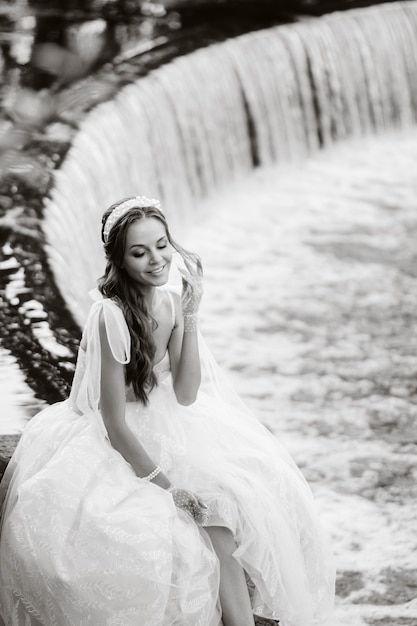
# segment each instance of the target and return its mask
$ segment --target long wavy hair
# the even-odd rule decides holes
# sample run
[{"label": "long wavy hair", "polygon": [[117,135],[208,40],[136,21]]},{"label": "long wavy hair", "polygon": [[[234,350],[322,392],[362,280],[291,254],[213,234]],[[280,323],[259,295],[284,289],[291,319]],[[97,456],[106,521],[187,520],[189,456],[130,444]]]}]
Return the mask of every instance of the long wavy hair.
[{"label": "long wavy hair", "polygon": [[177,244],[171,237],[165,216],[159,209],[153,206],[147,206],[133,207],[120,217],[111,228],[106,241],[103,232],[106,222],[113,210],[122,203],[134,197],[129,197],[121,200],[109,207],[103,215],[101,235],[107,261],[104,275],[99,280],[98,287],[103,296],[114,300],[122,309],[131,337],[131,351],[130,360],[125,369],[126,384],[131,384],[137,399],[147,406],[149,393],[158,383],[153,369],[153,365],[156,349],[152,334],[157,327],[157,322],[149,314],[145,300],[138,284],[128,274],[123,267],[123,262],[126,246],[127,231],[134,222],[148,218],[158,219],[164,226],[169,243],[183,258],[201,268],[200,258],[196,254],[189,252]]}]

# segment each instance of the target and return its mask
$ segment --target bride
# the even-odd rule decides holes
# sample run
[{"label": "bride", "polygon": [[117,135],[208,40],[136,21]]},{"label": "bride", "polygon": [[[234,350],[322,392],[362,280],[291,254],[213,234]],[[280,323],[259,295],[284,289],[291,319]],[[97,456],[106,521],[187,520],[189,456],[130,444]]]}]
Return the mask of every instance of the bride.
[{"label": "bride", "polygon": [[[254,614],[279,621],[281,626],[310,626],[323,624],[333,605],[334,575],[327,548],[319,526],[310,489],[286,451],[237,398],[224,379],[197,330],[197,315],[202,292],[200,259],[173,242],[158,201],[144,197],[132,197],[114,204],[103,216],[102,236],[107,262],[82,337],[70,399],[41,411],[26,427],[1,485],[4,496],[0,550],[0,611],[6,626],[218,626],[254,626]],[[168,284],[174,251],[180,262],[182,286],[179,293]]]}]

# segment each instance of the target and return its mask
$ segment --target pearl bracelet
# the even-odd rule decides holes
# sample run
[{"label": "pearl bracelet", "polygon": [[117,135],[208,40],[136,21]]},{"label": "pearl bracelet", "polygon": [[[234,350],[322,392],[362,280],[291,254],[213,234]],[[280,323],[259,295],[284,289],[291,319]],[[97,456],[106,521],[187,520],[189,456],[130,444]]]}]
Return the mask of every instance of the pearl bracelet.
[{"label": "pearl bracelet", "polygon": [[196,332],[197,330],[197,315],[196,313],[194,314],[188,314],[184,315],[184,331],[185,333],[190,332]]},{"label": "pearl bracelet", "polygon": [[142,477],[142,480],[148,481],[152,481],[162,470],[163,469],[159,466],[157,466],[151,473],[144,477]]}]

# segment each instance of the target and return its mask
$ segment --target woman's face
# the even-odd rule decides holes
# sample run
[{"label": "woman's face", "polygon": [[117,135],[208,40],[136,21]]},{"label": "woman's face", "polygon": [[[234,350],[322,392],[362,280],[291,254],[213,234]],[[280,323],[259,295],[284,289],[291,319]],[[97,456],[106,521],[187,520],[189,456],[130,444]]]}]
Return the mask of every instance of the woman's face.
[{"label": "woman's face", "polygon": [[126,239],[126,246],[123,261],[123,266],[130,277],[142,286],[157,286],[165,284],[167,281],[173,253],[172,247],[169,243],[164,225],[157,218],[146,218],[133,222],[128,229]]}]

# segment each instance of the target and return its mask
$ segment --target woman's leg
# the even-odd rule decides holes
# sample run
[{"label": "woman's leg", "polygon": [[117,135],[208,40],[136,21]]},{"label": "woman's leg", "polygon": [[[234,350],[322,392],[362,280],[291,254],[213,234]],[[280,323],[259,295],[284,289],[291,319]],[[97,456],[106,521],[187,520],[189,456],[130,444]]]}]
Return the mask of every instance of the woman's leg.
[{"label": "woman's leg", "polygon": [[221,527],[208,527],[204,529],[208,532],[220,563],[220,600],[222,611],[222,618],[224,626],[254,626],[254,621],[245,575],[244,570],[234,558],[232,555],[236,548],[236,544],[232,534],[228,529]]}]

